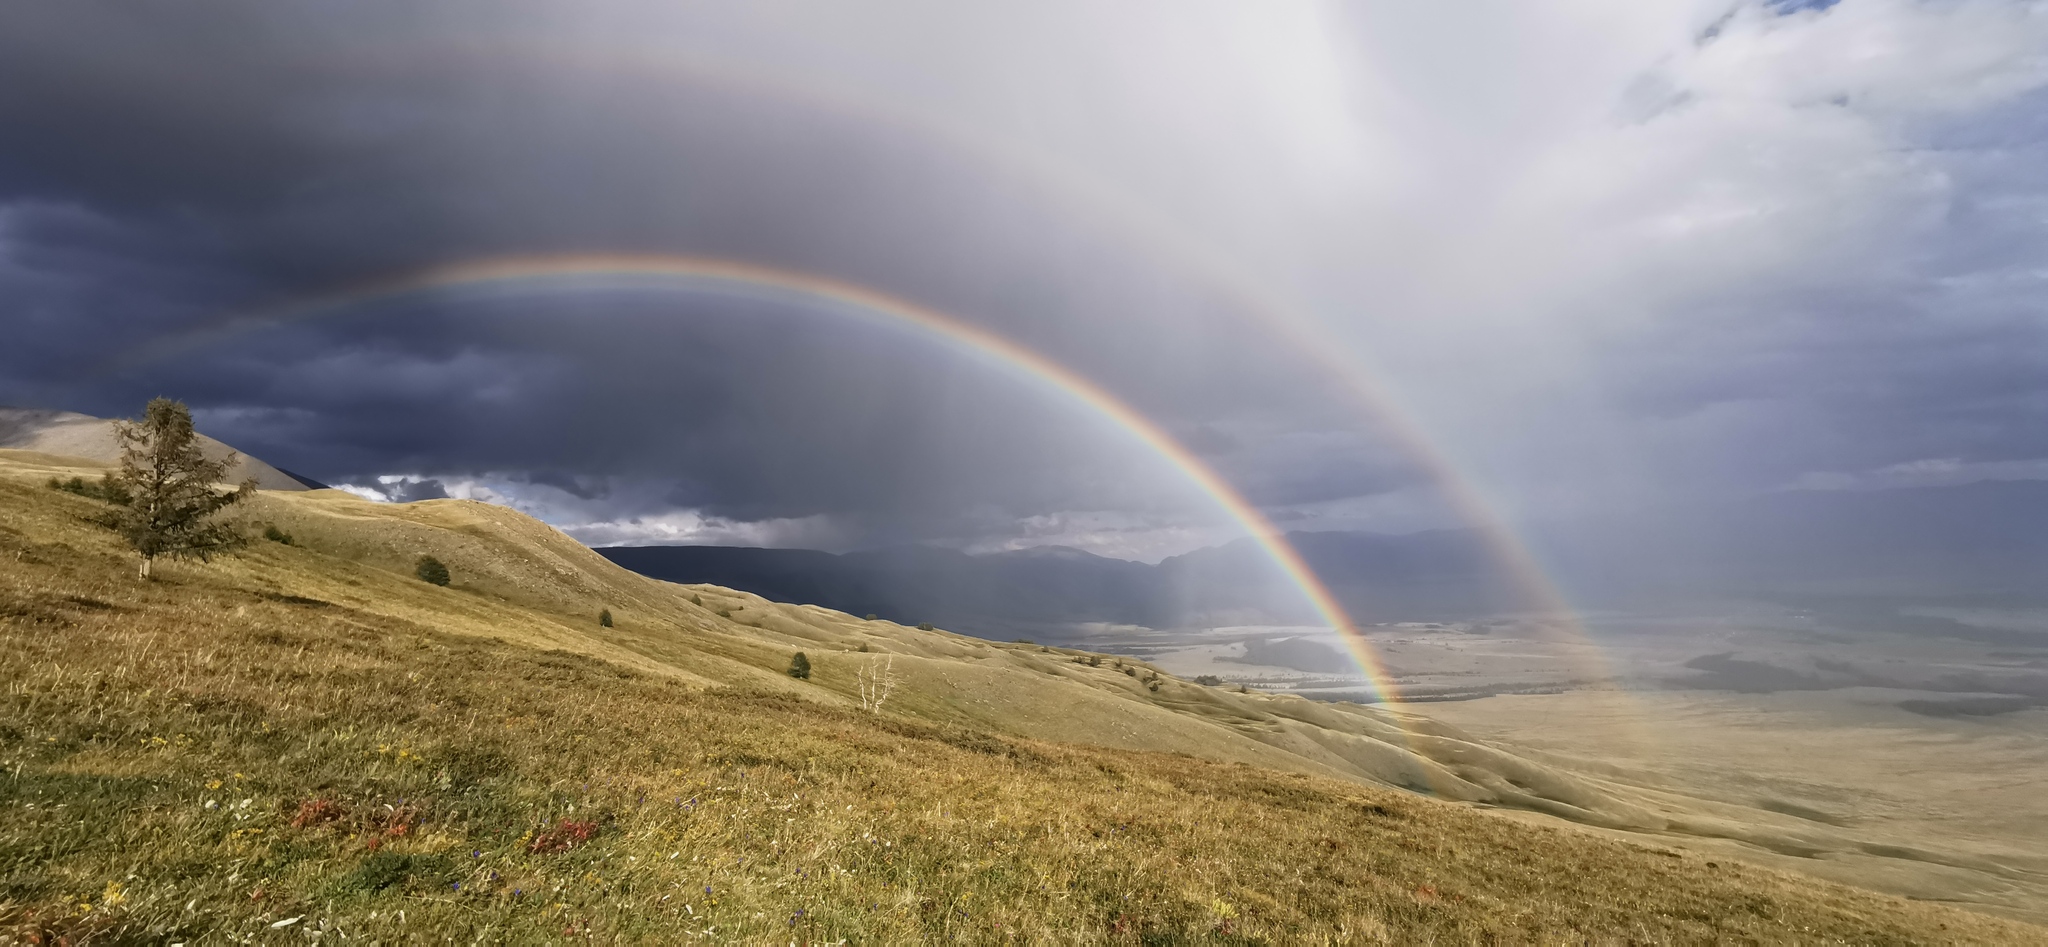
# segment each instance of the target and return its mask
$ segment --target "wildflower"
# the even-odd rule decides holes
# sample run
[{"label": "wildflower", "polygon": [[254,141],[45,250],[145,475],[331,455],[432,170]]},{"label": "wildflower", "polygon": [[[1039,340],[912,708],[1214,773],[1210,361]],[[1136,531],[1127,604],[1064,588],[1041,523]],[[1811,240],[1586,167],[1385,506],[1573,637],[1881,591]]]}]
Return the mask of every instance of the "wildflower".
[{"label": "wildflower", "polygon": [[566,851],[594,837],[599,827],[595,820],[575,821],[564,819],[556,827],[538,835],[529,843],[528,850],[532,855]]},{"label": "wildflower", "polygon": [[342,818],[345,814],[341,805],[335,801],[323,798],[316,798],[304,801],[300,804],[290,822],[294,828],[305,828],[327,823]]}]

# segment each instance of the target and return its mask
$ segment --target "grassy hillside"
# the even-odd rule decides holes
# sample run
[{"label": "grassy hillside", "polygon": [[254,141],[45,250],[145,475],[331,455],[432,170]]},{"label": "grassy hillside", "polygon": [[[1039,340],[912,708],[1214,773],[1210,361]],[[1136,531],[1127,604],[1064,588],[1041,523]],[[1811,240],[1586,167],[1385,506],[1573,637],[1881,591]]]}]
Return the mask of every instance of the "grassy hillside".
[{"label": "grassy hillside", "polygon": [[[266,941],[430,935],[495,940],[987,941],[1550,942],[1616,941],[2013,942],[2048,938],[2037,928],[1573,831],[1532,826],[1378,785],[1406,783],[1458,799],[1556,809],[1595,822],[1643,818],[1599,789],[1441,729],[1415,737],[1399,714],[1203,688],[1066,651],[974,641],[706,587],[668,586],[625,572],[540,524],[502,509],[455,500],[382,507],[330,492],[263,495],[239,515],[292,535],[209,565],[173,564],[144,584],[111,536],[83,523],[94,502],[41,487],[66,461],[13,451],[0,463],[0,931],[18,940]],[[890,657],[903,682],[880,714],[858,707],[856,673]],[[421,552],[448,562],[456,582],[440,589],[410,576]],[[814,661],[810,682],[781,673],[797,649]]]}]

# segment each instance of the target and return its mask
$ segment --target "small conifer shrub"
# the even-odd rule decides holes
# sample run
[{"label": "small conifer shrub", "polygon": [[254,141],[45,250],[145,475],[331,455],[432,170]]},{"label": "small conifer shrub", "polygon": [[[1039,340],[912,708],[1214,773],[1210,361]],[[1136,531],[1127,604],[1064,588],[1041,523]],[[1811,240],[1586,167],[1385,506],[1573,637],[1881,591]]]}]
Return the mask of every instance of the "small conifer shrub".
[{"label": "small conifer shrub", "polygon": [[419,579],[433,585],[445,587],[450,584],[451,575],[447,567],[436,558],[430,555],[423,555],[416,561],[416,574]]},{"label": "small conifer shrub", "polygon": [[916,626],[918,630],[925,631],[931,631],[935,630],[933,624],[928,622],[921,622]]},{"label": "small conifer shrub", "polygon": [[125,485],[114,477],[113,472],[108,472],[97,482],[89,482],[80,477],[75,476],[65,480],[53,477],[48,480],[49,488],[122,506],[130,505],[133,498]]},{"label": "small conifer shrub", "polygon": [[294,544],[293,536],[279,529],[275,524],[266,526],[262,536],[267,540],[289,546]]},{"label": "small conifer shrub", "polygon": [[792,659],[787,671],[790,677],[802,680],[809,680],[811,673],[811,665],[809,660],[803,652],[797,652]]},{"label": "small conifer shrub", "polygon": [[874,613],[869,613],[865,615],[865,620],[870,621],[877,620],[878,616]]},{"label": "small conifer shrub", "polygon": [[690,599],[691,604],[701,606],[702,602],[700,595],[693,594]]},{"label": "small conifer shrub", "polygon": [[599,614],[598,619],[599,626],[608,628],[613,627],[613,618],[611,612],[607,609],[602,609]]}]

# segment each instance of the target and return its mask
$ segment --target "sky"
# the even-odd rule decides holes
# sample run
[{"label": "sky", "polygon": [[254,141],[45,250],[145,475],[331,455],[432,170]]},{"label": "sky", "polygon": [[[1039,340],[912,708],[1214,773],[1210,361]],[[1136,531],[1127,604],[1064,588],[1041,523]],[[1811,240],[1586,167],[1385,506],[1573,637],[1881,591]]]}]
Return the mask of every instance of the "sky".
[{"label": "sky", "polygon": [[160,393],[189,402],[202,430],[282,467],[383,500],[473,497],[521,507],[589,543],[706,543],[848,549],[926,542],[983,552],[1055,543],[1150,562],[1243,533],[1183,471],[1070,391],[948,338],[825,299],[675,279],[594,276],[368,293],[426,271],[515,258],[687,255],[834,281],[920,306],[1028,349],[1099,386],[1186,446],[1283,529],[1402,531],[1468,525],[1472,498],[1509,525],[1702,506],[1740,497],[2048,478],[2048,3],[2013,0],[1305,2],[490,3],[27,4],[0,15],[0,403],[123,416]]}]

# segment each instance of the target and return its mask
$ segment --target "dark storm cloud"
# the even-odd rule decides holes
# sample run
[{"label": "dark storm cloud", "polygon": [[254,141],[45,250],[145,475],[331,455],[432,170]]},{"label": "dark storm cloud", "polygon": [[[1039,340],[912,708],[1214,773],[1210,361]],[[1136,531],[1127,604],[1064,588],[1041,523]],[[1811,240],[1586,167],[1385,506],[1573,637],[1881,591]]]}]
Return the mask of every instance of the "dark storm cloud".
[{"label": "dark storm cloud", "polygon": [[[1925,460],[2009,464],[2048,457],[2041,414],[2042,78],[2026,66],[2041,25],[1994,3],[1864,2],[1701,10],[1617,4],[1606,32],[1586,32],[1548,10],[1499,2],[1478,17],[1370,4],[1334,10],[1041,6],[916,11],[609,3],[573,11],[542,5],[31,5],[0,14],[0,278],[10,344],[0,347],[0,399],[118,415],[160,392],[187,398],[213,434],[320,480],[540,496],[568,516],[746,537],[756,521],[845,543],[939,538],[969,545],[1064,534],[1194,536],[1216,516],[1162,465],[1058,392],[910,332],[856,324],[821,310],[693,294],[420,294],[283,326],[252,326],[141,364],[111,356],[239,312],[434,264],[509,254],[671,251],[750,260],[862,282],[999,330],[1095,378],[1185,440],[1275,516],[1315,519],[1374,500],[1432,508],[1419,467],[1307,355],[1366,361],[1459,461],[1530,507],[1774,489],[1812,473],[1845,478]],[[1322,318],[1320,340],[1272,322],[1275,306]],[[1247,272],[1278,288],[1253,305],[1239,289]]]},{"label": "dark storm cloud", "polygon": [[387,495],[392,502],[412,502],[424,500],[446,498],[450,495],[442,482],[433,479],[403,481],[392,485]]},{"label": "dark storm cloud", "polygon": [[[1134,265],[1009,182],[918,140],[739,83],[670,81],[536,58],[459,55],[463,30],[396,6],[327,14],[211,8],[187,17],[51,6],[13,17],[0,46],[0,176],[12,298],[35,301],[8,359],[5,397],[117,414],[163,390],[193,401],[222,437],[331,481],[363,480],[389,472],[473,474],[543,470],[532,482],[597,484],[605,477],[670,479],[670,492],[715,515],[749,518],[835,514],[936,524],[974,505],[1024,516],[1070,506],[1145,505],[1168,470],[1137,455],[1059,395],[899,332],[846,329],[815,313],[734,312],[729,300],[605,296],[510,305],[442,298],[217,339],[177,357],[94,378],[110,344],[138,343],[229,311],[440,261],[504,254],[592,250],[710,253],[854,277],[1003,328],[1092,371],[1156,413],[1214,410],[1215,387],[1300,399],[1314,394],[1271,383],[1286,361],[1232,336],[1216,302]],[[565,491],[592,500],[602,487]]]},{"label": "dark storm cloud", "polygon": [[534,483],[554,487],[581,499],[588,500],[604,499],[610,492],[610,486],[602,480],[586,476],[571,475],[555,471],[538,471],[529,475],[529,480]]}]

